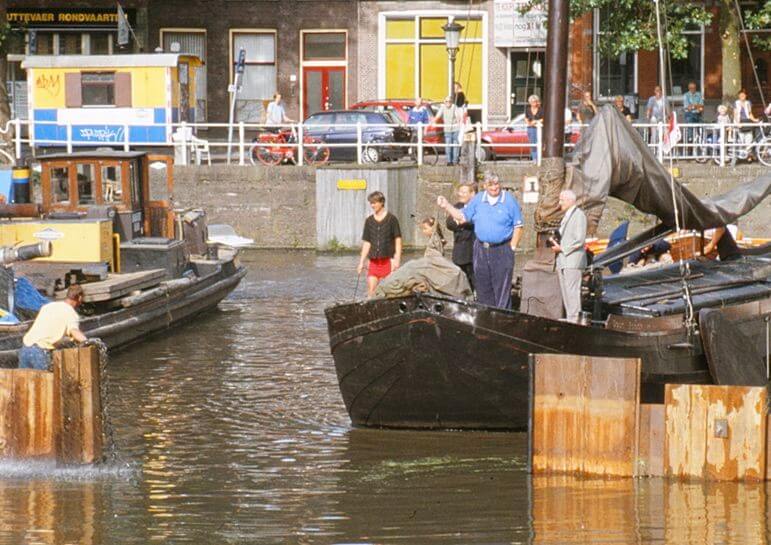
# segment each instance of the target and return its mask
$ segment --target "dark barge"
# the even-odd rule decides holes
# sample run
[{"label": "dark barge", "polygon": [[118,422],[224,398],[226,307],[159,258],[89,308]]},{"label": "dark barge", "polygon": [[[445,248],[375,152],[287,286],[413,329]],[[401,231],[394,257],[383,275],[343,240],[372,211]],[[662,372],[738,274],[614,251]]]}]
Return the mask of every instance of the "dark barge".
[{"label": "dark barge", "polygon": [[[607,196],[614,196],[658,217],[664,223],[615,248],[594,264],[593,277],[582,306],[593,315],[591,324],[581,325],[517,311],[509,311],[428,293],[332,306],[326,310],[331,349],[344,402],[355,426],[435,429],[523,429],[528,419],[528,356],[532,353],[566,353],[590,356],[640,357],[642,361],[643,401],[661,401],[665,383],[724,383],[725,377],[761,379],[765,385],[771,305],[771,246],[741,255],[735,251],[723,261],[695,260],[656,270],[602,277],[603,267],[674,231],[671,187],[675,187],[683,228],[702,229],[729,224],[761,202],[771,191],[771,176],[766,176],[715,199],[699,200],[684,188],[669,181],[669,177],[633,131],[616,114],[604,108],[575,152],[582,172],[575,171],[573,181],[589,217],[598,221]],[[715,354],[722,351],[720,368],[715,367]]]}]

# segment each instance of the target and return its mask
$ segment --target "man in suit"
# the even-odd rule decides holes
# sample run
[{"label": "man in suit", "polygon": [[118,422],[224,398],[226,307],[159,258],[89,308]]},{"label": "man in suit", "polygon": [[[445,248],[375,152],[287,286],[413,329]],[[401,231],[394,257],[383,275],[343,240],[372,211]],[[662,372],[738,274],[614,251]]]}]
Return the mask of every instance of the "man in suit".
[{"label": "man in suit", "polygon": [[[473,260],[473,250],[474,242],[476,238],[474,232],[474,225],[468,222],[459,224],[452,216],[448,215],[446,221],[447,228],[454,233],[454,243],[452,257],[453,263],[463,270],[467,277],[472,290],[474,289]],[[460,185],[457,192],[459,200],[454,206],[458,209],[463,209],[468,202],[477,194],[477,183]]]},{"label": "man in suit", "polygon": [[578,316],[581,309],[581,282],[583,271],[587,265],[587,260],[584,248],[587,228],[587,220],[583,211],[576,206],[576,194],[570,189],[560,192],[559,205],[564,214],[559,228],[560,240],[551,239],[552,249],[556,255],[556,264],[563,302],[567,320],[574,323],[578,321]]}]

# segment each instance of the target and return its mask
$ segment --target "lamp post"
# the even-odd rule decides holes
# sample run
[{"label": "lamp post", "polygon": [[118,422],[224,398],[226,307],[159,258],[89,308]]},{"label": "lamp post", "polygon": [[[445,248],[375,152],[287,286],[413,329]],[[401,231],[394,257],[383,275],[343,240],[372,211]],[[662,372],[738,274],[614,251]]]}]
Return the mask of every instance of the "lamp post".
[{"label": "lamp post", "polygon": [[455,64],[456,57],[460,41],[460,35],[464,27],[453,20],[442,27],[445,35],[446,48],[449,56],[451,71],[451,75],[449,83],[449,95],[454,98]]}]

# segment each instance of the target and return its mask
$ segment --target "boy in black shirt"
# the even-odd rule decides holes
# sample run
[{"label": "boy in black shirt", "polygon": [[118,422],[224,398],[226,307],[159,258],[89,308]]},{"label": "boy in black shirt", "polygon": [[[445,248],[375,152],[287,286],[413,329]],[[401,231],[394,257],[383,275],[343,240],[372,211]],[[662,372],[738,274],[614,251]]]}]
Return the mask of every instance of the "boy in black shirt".
[{"label": "boy in black shirt", "polygon": [[379,281],[387,276],[399,267],[402,251],[402,239],[398,219],[385,209],[385,196],[380,191],[375,191],[367,197],[373,212],[365,221],[362,237],[363,242],[357,271],[359,275],[363,271],[366,260],[370,259],[367,274],[368,297],[372,297]]}]

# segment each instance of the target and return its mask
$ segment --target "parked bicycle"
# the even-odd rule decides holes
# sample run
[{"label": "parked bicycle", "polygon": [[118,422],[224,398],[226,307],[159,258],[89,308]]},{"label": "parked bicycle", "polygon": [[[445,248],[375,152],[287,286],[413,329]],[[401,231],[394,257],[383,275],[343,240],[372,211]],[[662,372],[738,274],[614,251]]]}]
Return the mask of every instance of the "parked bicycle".
[{"label": "parked bicycle", "polygon": [[[296,163],[297,145],[297,135],[294,129],[287,129],[277,132],[266,132],[260,133],[251,146],[249,152],[250,161],[254,165],[260,163],[270,166],[274,166],[284,163]],[[330,150],[320,139],[305,135],[303,139],[303,159],[306,164],[317,165],[328,162],[330,155]]]},{"label": "parked bicycle", "polygon": [[[771,166],[771,132],[761,124],[753,128],[754,132],[753,140],[746,142],[742,141],[739,130],[732,128],[725,128],[723,132],[726,138],[725,151],[725,161],[733,166],[739,161],[744,161],[756,159],[766,166]],[[695,160],[700,163],[705,163],[711,160],[720,165],[721,130],[717,126],[713,129],[699,129],[697,135],[697,146],[698,154]]]}]

